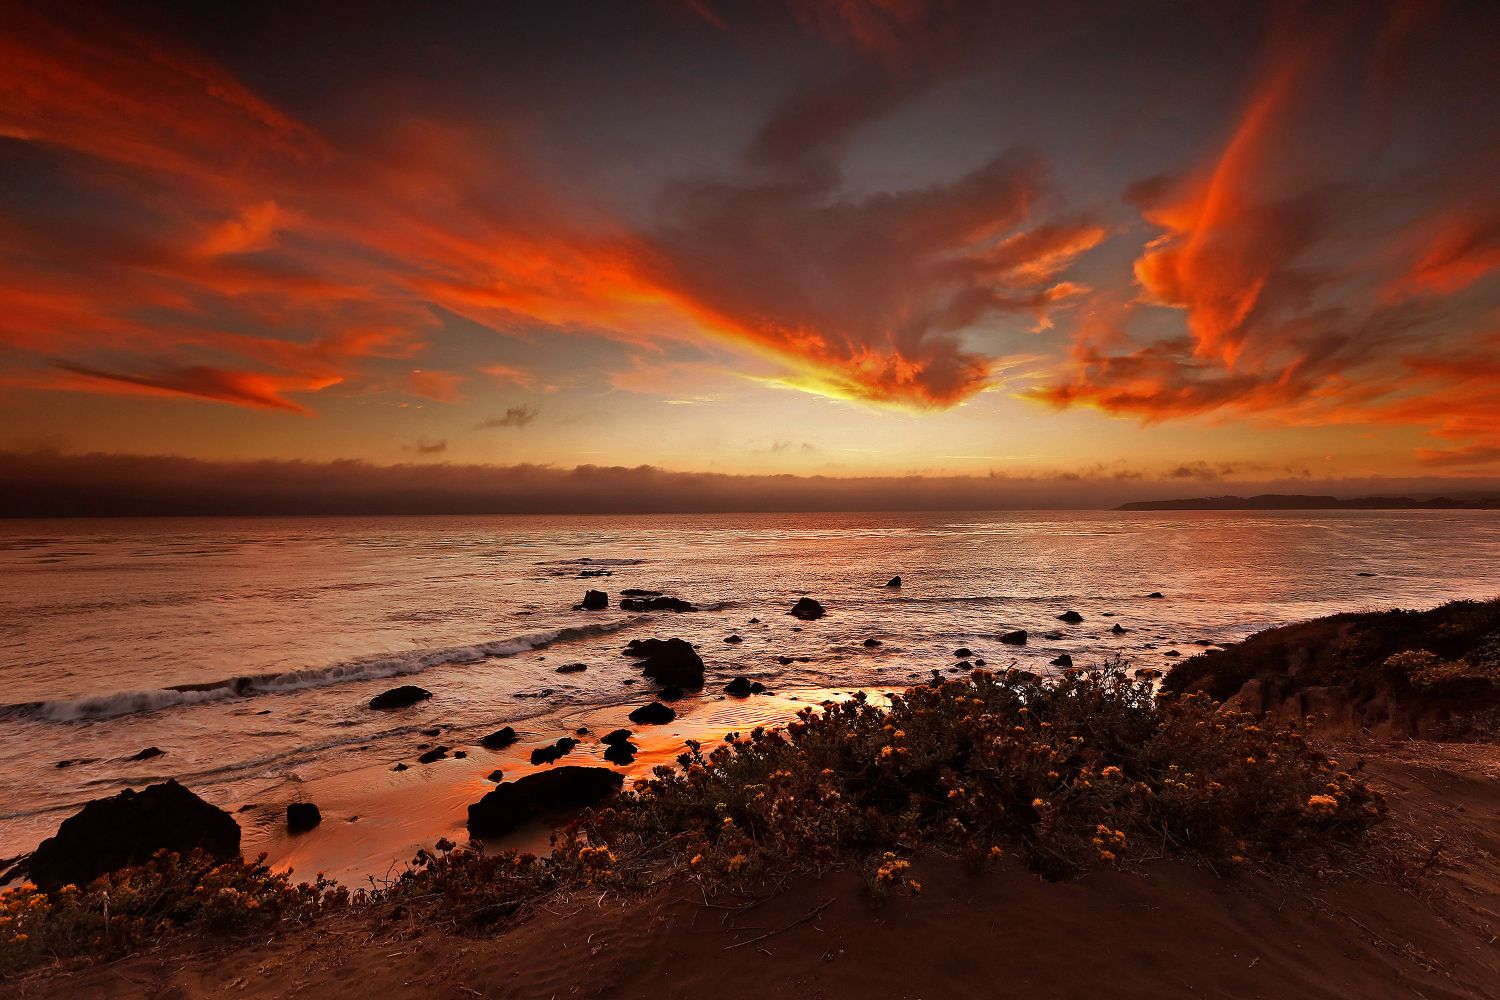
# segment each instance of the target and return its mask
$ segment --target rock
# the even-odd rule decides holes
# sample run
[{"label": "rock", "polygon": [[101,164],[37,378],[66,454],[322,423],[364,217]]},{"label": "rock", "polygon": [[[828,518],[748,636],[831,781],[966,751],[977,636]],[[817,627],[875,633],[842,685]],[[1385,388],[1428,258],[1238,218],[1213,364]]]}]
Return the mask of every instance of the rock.
[{"label": "rock", "polygon": [[571,664],[567,664],[557,667],[555,672],[562,674],[572,674],[582,672],[588,670],[588,665],[581,663],[575,663]]},{"label": "rock", "polygon": [[495,769],[487,776],[487,780],[498,783],[504,780],[504,772],[499,769]]},{"label": "rock", "polygon": [[369,707],[373,709],[394,709],[407,707],[417,702],[431,698],[432,693],[422,688],[411,685],[405,685],[382,692],[370,700]]},{"label": "rock", "polygon": [[627,741],[608,745],[602,755],[606,761],[619,766],[626,766],[633,763],[635,755],[638,751],[638,747],[632,743]]},{"label": "rock", "polygon": [[900,588],[902,585],[902,578],[898,574],[890,579],[885,586],[889,588]]},{"label": "rock", "polygon": [[322,820],[320,811],[315,804],[302,802],[288,804],[286,811],[286,822],[288,833],[297,834],[311,830],[320,824]]},{"label": "rock", "polygon": [[682,688],[674,685],[669,685],[659,690],[657,696],[659,700],[675,702],[685,697],[685,693]]},{"label": "rock", "polygon": [[875,648],[882,645],[881,641],[872,637],[865,639],[863,645],[867,648]]},{"label": "rock", "polygon": [[752,686],[751,682],[747,677],[741,676],[736,676],[722,688],[724,692],[735,696],[743,697],[752,694]]},{"label": "rock", "polygon": [[653,702],[633,710],[628,717],[630,721],[642,724],[668,724],[676,718],[676,712],[669,707],[659,702]]},{"label": "rock", "polygon": [[533,820],[551,813],[581,808],[598,802],[619,790],[623,784],[623,776],[609,768],[582,766],[564,766],[527,775],[515,781],[502,783],[468,808],[468,831],[475,837],[493,837],[508,833]]},{"label": "rock", "polygon": [[1054,630],[1042,634],[1042,639],[1049,641],[1056,641],[1064,639],[1065,635],[1063,632]]},{"label": "rock", "polygon": [[139,751],[128,759],[132,761],[142,761],[163,755],[166,752],[154,746],[150,746]]},{"label": "rock", "polygon": [[777,662],[783,666],[788,665],[794,662],[793,657],[782,655],[777,657]]},{"label": "rock", "polygon": [[619,728],[601,737],[600,742],[606,745],[610,745],[628,742],[632,734],[631,730],[623,728]]},{"label": "rock", "polygon": [[1152,599],[1161,599],[1165,596],[1161,592],[1157,591],[1147,594],[1146,597]]},{"label": "rock", "polygon": [[562,737],[554,745],[532,749],[530,761],[533,765],[550,764],[569,753],[579,745],[577,740],[571,737]]},{"label": "rock", "polygon": [[[704,682],[704,667],[702,659],[689,643],[679,637],[665,640],[656,639],[634,642],[626,650],[627,655],[640,656],[643,675],[660,683],[694,689],[701,688]],[[632,646],[638,651],[632,653]]]},{"label": "rock", "polygon": [[750,694],[760,694],[765,693],[769,690],[760,682],[756,681],[751,684]]},{"label": "rock", "polygon": [[753,618],[748,619],[747,624],[760,624],[760,619],[756,617],[751,617]]},{"label": "rock", "polygon": [[581,736],[589,734],[591,732],[587,726],[579,726],[575,731],[575,735]]},{"label": "rock", "polygon": [[579,605],[575,606],[575,610],[582,610],[591,611],[607,609],[609,598],[606,592],[591,589],[586,592],[583,600]]},{"label": "rock", "polygon": [[1080,623],[1084,620],[1081,614],[1073,610],[1069,610],[1057,616],[1058,620],[1066,622],[1070,624],[1076,624]]},{"label": "rock", "polygon": [[516,742],[517,735],[513,727],[507,726],[484,737],[479,741],[481,746],[491,750],[500,750]]},{"label": "rock", "polygon": [[1124,634],[1127,630],[1117,622],[1111,627],[1110,632],[1117,635]]},{"label": "rock", "polygon": [[661,592],[652,590],[632,588],[627,588],[620,592],[623,597],[654,597],[661,596]]},{"label": "rock", "polygon": [[1012,645],[1026,645],[1028,640],[1028,633],[1025,629],[1020,629],[1004,633],[999,636],[999,642]]},{"label": "rock", "polygon": [[1362,577],[1373,577],[1378,575],[1372,572],[1361,571],[1361,572],[1356,573],[1357,576]]},{"label": "rock", "polygon": [[972,650],[966,647],[960,647],[952,651],[953,655],[958,658],[967,658],[973,655]]},{"label": "rock", "polygon": [[452,756],[456,759],[466,759],[468,755],[467,755],[466,751],[459,750],[453,752]]},{"label": "rock", "polygon": [[1170,658],[1176,658],[1181,656],[1180,652],[1174,649],[1166,651],[1163,655]]},{"label": "rock", "polygon": [[392,771],[399,772],[408,770],[408,765],[403,762],[397,762],[391,769]]},{"label": "rock", "polygon": [[983,667],[986,665],[986,661],[982,658],[976,658],[974,661],[974,665],[978,667]]},{"label": "rock", "polygon": [[619,604],[621,610],[641,612],[666,611],[678,613],[685,612],[692,612],[698,610],[695,606],[688,602],[673,597],[663,596],[656,596],[644,598],[622,598]]},{"label": "rock", "polygon": [[819,602],[809,597],[802,597],[796,602],[788,613],[802,621],[810,621],[819,619],[825,615],[825,609]]},{"label": "rock", "polygon": [[162,848],[184,854],[198,848],[217,858],[228,859],[240,856],[240,828],[230,814],[208,803],[172,779],[137,791],[127,790],[111,798],[93,800],[60,825],[56,834],[41,843],[26,864],[29,879],[48,893],[68,883],[85,886],[99,876],[129,865],[145,862]]},{"label": "rock", "polygon": [[730,635],[723,639],[724,642],[730,644],[738,644],[743,642],[742,636],[734,635]]},{"label": "rock", "polygon": [[447,757],[448,749],[446,746],[439,746],[425,752],[418,757],[418,762],[422,764],[428,764]]},{"label": "rock", "polygon": [[423,736],[434,737],[441,735],[441,728],[429,728],[431,729],[421,730]]},{"label": "rock", "polygon": [[973,663],[968,660],[961,660],[948,669],[951,671],[957,671],[965,669],[972,669]]},{"label": "rock", "polygon": [[1073,666],[1073,661],[1071,656],[1064,652],[1051,661],[1051,665],[1067,668]]}]

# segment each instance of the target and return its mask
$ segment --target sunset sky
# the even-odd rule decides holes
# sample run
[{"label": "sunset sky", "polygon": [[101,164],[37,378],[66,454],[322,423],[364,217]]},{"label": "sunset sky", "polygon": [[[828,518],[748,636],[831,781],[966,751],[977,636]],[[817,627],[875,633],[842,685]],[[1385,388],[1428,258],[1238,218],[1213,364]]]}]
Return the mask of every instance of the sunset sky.
[{"label": "sunset sky", "polygon": [[1241,481],[1489,481],[1500,472],[1500,6],[1493,3],[947,3],[910,0],[658,0],[636,3],[321,4],[0,3],[0,451],[436,466],[601,465],[746,475],[1086,477],[1180,481],[1187,496]]}]

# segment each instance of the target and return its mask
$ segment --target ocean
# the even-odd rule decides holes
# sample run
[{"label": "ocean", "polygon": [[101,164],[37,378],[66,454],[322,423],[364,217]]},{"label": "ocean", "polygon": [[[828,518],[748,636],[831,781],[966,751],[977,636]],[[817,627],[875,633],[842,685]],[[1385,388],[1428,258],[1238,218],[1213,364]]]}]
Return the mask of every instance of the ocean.
[{"label": "ocean", "polygon": [[[241,820],[247,852],[266,851],[275,865],[320,866],[350,880],[379,875],[440,835],[463,839],[464,805],[482,795],[492,769],[524,774],[526,752],[585,726],[613,728],[651,692],[621,648],[630,638],[679,636],[698,645],[710,673],[705,691],[675,704],[681,718],[655,732],[640,766],[671,759],[684,739],[775,721],[809,701],[854,689],[893,690],[953,665],[953,649],[967,646],[991,665],[1043,670],[1063,651],[1083,665],[1121,655],[1135,667],[1166,668],[1211,643],[1229,643],[1267,627],[1340,611],[1431,606],[1450,599],[1500,596],[1500,519],[1492,512],[1046,512],[863,514],[147,519],[0,522],[0,731],[8,760],[0,773],[0,860],[28,851],[85,801],[172,776]],[[697,604],[697,612],[642,614],[617,610],[620,590],[659,590]],[[400,683],[418,683],[434,697],[397,713],[369,710],[370,697]],[[285,802],[319,801],[326,823],[299,839],[284,833]],[[500,756],[476,748],[478,737],[507,724],[521,732],[520,744]],[[735,674],[762,681],[776,695],[729,700],[719,690]],[[785,613],[804,594],[826,605],[826,618],[804,624]],[[470,755],[418,766],[413,757],[432,744]],[[588,588],[610,593],[608,611],[574,610]],[[999,633],[1026,628],[1027,646],[1000,645]],[[1085,622],[1068,627],[1055,616],[1076,609]],[[164,753],[133,761],[148,746]]]}]

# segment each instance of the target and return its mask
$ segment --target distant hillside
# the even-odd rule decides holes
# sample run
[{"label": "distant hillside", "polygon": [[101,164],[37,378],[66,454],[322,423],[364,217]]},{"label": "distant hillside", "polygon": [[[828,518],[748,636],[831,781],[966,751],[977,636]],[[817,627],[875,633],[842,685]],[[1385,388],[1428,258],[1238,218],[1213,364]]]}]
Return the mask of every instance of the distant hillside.
[{"label": "distant hillside", "polygon": [[1410,497],[1374,497],[1340,498],[1332,496],[1305,495],[1261,494],[1249,497],[1222,496],[1131,502],[1120,505],[1116,510],[1127,511],[1173,510],[1327,510],[1350,509],[1500,509],[1500,498],[1461,500],[1443,497],[1422,500]]}]

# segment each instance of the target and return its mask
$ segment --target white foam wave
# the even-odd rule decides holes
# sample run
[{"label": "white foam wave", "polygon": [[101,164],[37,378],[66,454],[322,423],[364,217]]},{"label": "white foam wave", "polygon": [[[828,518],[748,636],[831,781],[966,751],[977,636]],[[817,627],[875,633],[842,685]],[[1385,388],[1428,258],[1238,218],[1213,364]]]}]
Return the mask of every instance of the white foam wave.
[{"label": "white foam wave", "polygon": [[645,616],[637,616],[616,621],[545,631],[462,646],[366,656],[319,667],[269,674],[240,676],[219,681],[157,689],[117,692],[71,700],[34,702],[0,707],[0,715],[59,722],[101,719],[226,700],[330,686],[349,682],[412,675],[442,664],[463,664],[511,656],[557,643],[618,631],[640,622]]}]

